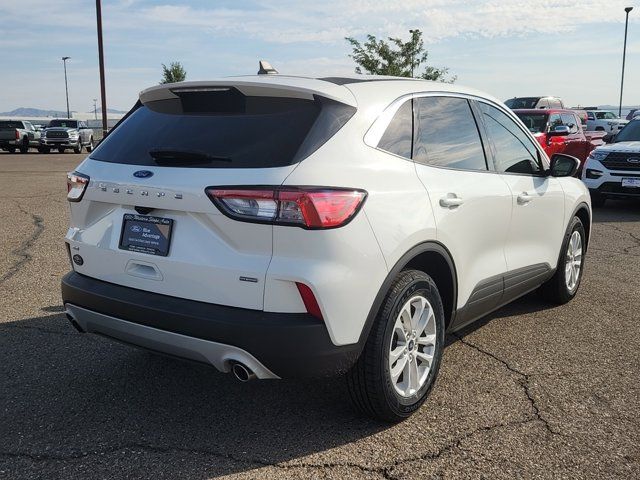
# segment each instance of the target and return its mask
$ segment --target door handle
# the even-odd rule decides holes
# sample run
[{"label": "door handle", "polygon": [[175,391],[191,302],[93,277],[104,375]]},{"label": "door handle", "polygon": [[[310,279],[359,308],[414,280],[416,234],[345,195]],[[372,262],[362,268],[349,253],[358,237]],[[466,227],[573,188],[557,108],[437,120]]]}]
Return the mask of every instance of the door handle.
[{"label": "door handle", "polygon": [[440,206],[446,208],[456,208],[464,203],[463,199],[459,198],[455,193],[449,193],[444,197],[439,200]]},{"label": "door handle", "polygon": [[533,200],[533,196],[529,195],[527,192],[523,192],[517,196],[517,203],[521,205],[524,205],[528,203],[532,200]]}]

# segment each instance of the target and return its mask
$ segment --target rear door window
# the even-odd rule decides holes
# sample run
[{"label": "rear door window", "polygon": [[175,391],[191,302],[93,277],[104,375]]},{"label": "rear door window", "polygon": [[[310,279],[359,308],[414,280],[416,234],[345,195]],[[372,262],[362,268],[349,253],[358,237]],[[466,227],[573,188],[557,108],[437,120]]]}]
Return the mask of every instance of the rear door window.
[{"label": "rear door window", "polygon": [[186,94],[178,99],[154,102],[139,106],[107,136],[91,155],[91,159],[124,164],[209,168],[261,168],[291,165],[313,152],[345,124],[355,111],[355,108],[317,96],[314,100],[279,97],[243,96],[237,89],[229,88],[210,92],[197,92]]},{"label": "rear door window", "polygon": [[401,105],[392,119],[378,144],[378,148],[386,151],[406,158],[411,160],[412,152],[413,126],[413,115],[412,100],[409,100]]},{"label": "rear door window", "polygon": [[414,148],[413,157],[414,161],[431,166],[470,170],[488,170],[483,147],[478,128],[468,101],[464,98],[444,97],[422,97],[414,100]]}]

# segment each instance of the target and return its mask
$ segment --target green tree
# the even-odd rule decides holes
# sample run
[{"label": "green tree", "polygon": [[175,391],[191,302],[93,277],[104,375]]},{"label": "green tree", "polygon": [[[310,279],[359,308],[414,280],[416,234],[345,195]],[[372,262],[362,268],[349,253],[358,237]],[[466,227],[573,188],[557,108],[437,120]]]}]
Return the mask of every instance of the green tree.
[{"label": "green tree", "polygon": [[411,36],[408,42],[404,42],[399,38],[388,38],[388,42],[384,40],[378,40],[374,35],[367,35],[367,40],[362,44],[353,37],[345,37],[354,51],[349,55],[357,65],[355,71],[361,73],[365,72],[369,74],[409,77],[452,83],[456,80],[457,76],[447,77],[449,68],[439,68],[427,65],[428,53],[425,49],[421,30],[415,29],[410,31]]},{"label": "green tree", "polygon": [[180,62],[170,62],[169,68],[164,64],[162,64],[162,77],[161,84],[181,82],[186,80],[186,72]]}]

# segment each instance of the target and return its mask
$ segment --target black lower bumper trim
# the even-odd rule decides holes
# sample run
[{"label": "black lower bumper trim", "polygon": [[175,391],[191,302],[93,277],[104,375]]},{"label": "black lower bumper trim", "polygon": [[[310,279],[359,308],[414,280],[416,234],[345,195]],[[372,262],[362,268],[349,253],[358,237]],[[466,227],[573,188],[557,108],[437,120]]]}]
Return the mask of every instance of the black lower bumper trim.
[{"label": "black lower bumper trim", "polygon": [[70,303],[100,313],[143,325],[197,338],[236,346],[250,353],[274,373],[282,378],[306,376],[330,376],[346,372],[356,360],[363,347],[359,344],[336,346],[332,343],[325,325],[314,317],[305,313],[275,313],[217,305],[158,294],[113,284],[71,272],[62,278],[62,297],[64,303]]},{"label": "black lower bumper trim", "polygon": [[596,189],[589,189],[592,194],[595,193],[603,196],[620,197],[640,197],[640,187],[623,187],[621,182],[604,182]]}]

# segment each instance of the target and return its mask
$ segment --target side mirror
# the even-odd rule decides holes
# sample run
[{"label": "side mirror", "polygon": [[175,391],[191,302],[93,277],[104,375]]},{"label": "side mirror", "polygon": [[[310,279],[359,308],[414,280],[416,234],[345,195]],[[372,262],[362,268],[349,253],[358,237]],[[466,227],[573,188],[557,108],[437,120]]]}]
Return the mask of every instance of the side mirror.
[{"label": "side mirror", "polygon": [[563,125],[559,125],[554,127],[549,131],[548,135],[555,136],[562,136],[569,135],[570,133],[570,127]]},{"label": "side mirror", "polygon": [[551,164],[549,172],[551,176],[558,177],[570,177],[575,175],[580,165],[580,161],[576,158],[567,154],[555,153],[551,159]]},{"label": "side mirror", "polygon": [[609,144],[609,143],[613,143],[617,134],[613,133],[606,133],[602,138],[603,142]]}]

